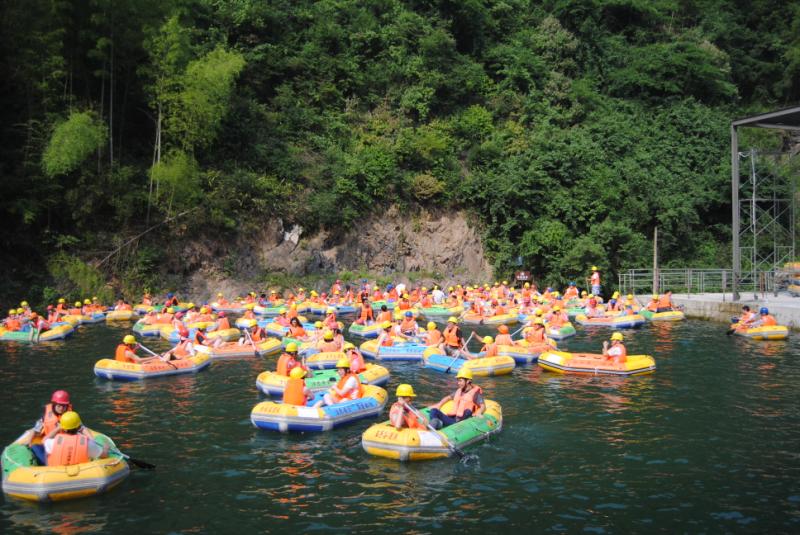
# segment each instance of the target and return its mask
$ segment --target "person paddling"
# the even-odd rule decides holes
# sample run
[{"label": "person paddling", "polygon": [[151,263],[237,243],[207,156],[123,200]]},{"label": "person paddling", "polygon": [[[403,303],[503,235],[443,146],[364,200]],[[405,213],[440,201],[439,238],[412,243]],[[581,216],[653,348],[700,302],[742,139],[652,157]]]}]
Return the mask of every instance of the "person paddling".
[{"label": "person paddling", "polygon": [[83,427],[78,413],[71,411],[66,411],[62,417],[58,425],[43,441],[45,451],[47,455],[47,466],[64,466],[82,464],[96,459],[108,457],[110,445],[107,441],[102,447],[95,441]]},{"label": "person paddling", "polygon": [[350,368],[351,364],[349,358],[343,357],[336,364],[337,371],[340,379],[336,385],[330,388],[323,398],[314,405],[315,409],[324,405],[330,406],[348,400],[354,400],[360,398],[363,393],[363,388],[357,374],[351,373]]},{"label": "person paddling", "polygon": [[[457,375],[457,381],[458,387],[454,394],[446,396],[430,410],[431,425],[437,429],[448,426],[472,417],[481,415],[486,409],[482,394],[482,389],[472,383],[473,375],[470,370],[462,368]],[[447,402],[453,400],[452,406],[446,413],[441,410]]]},{"label": "person paddling", "polygon": [[52,393],[50,402],[45,406],[42,418],[37,421],[33,428],[29,431],[27,443],[38,460],[41,465],[46,465],[47,460],[43,444],[31,444],[36,437],[45,437],[49,436],[51,432],[57,428],[62,417],[65,413],[72,410],[69,393],[64,390],[57,390]]},{"label": "person paddling", "polygon": [[298,406],[305,406],[309,399],[313,397],[306,385],[304,379],[306,372],[302,367],[296,367],[291,370],[283,395],[282,403]]},{"label": "person paddling", "polygon": [[397,387],[396,391],[397,401],[391,406],[389,416],[390,422],[398,431],[404,428],[415,429],[427,429],[427,422],[423,415],[420,420],[416,414],[420,413],[413,408],[411,403],[416,395],[411,385],[407,384],[402,384]]},{"label": "person paddling", "polygon": [[161,357],[139,357],[136,353],[137,342],[135,337],[132,335],[127,335],[123,338],[122,343],[117,346],[115,354],[115,361],[142,364],[152,361]]},{"label": "person paddling", "polygon": [[623,343],[624,337],[622,333],[618,332],[614,332],[611,337],[611,346],[609,347],[608,341],[603,341],[603,355],[608,359],[617,364],[625,363],[627,359],[627,350]]}]

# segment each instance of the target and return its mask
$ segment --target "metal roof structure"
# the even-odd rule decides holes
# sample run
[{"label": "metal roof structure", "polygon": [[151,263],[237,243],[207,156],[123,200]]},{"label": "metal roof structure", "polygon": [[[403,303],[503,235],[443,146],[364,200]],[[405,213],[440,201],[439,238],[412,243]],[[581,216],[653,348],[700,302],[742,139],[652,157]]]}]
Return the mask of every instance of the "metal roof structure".
[{"label": "metal roof structure", "polygon": [[[780,158],[786,159],[787,153],[764,154],[754,149],[740,153],[738,139],[738,129],[743,127],[762,128],[790,131],[800,131],[800,105],[780,110],[758,114],[731,121],[732,237],[733,299],[739,300],[739,288],[743,283],[754,288],[769,286],[776,292],[775,276],[782,264],[795,259],[795,195],[794,180],[788,180],[775,171],[776,165]],[[741,175],[740,162],[745,162],[746,176]]]}]

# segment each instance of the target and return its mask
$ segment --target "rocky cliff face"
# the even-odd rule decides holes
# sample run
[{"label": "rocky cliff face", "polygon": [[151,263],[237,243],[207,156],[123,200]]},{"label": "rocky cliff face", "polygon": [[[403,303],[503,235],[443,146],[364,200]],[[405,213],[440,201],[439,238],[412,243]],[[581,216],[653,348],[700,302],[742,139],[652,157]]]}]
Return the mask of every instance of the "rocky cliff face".
[{"label": "rocky cliff face", "polygon": [[344,271],[367,271],[375,275],[385,275],[421,272],[440,274],[442,281],[482,281],[491,279],[492,269],[485,257],[479,231],[464,212],[417,210],[409,214],[394,206],[381,214],[377,214],[357,228],[338,236],[325,231],[308,235],[299,227],[285,228],[281,220],[268,220],[258,231],[242,235],[233,243],[210,240],[188,241],[182,252],[183,268],[190,275],[188,292],[200,296],[220,290],[228,295],[248,290],[247,280],[266,272],[280,272],[296,276],[319,274],[333,274]]}]

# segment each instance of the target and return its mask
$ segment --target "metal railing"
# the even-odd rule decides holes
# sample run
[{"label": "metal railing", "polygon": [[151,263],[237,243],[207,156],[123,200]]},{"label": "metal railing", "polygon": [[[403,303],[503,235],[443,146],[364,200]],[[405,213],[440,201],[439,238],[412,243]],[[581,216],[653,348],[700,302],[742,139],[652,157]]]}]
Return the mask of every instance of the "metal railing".
[{"label": "metal railing", "polygon": [[[732,279],[733,275],[731,269],[658,269],[658,290],[662,292],[669,289],[676,293],[694,294],[699,293],[722,293],[724,299],[724,294],[732,292]],[[743,274],[738,281],[738,291],[760,293],[775,292],[784,285],[782,273],[771,271],[761,271],[753,275],[749,273]],[[654,278],[652,269],[632,269],[619,273],[619,287],[621,293],[645,294],[653,292],[653,286]]]}]

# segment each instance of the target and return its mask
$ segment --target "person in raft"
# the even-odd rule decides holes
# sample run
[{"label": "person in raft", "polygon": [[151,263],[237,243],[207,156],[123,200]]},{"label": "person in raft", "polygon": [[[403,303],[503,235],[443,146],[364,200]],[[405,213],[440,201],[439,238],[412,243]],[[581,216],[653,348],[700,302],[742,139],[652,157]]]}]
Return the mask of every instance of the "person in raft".
[{"label": "person in raft", "polygon": [[297,361],[298,347],[295,342],[291,342],[286,345],[285,351],[278,359],[276,367],[276,374],[283,376],[290,376],[291,371],[295,368],[298,367],[305,369],[301,362]]},{"label": "person in raft", "polygon": [[614,363],[617,364],[625,363],[627,359],[627,350],[623,343],[624,337],[622,333],[618,332],[614,332],[611,337],[611,343],[610,348],[608,341],[603,341],[603,355]]},{"label": "person in raft", "polygon": [[[446,396],[430,410],[431,425],[437,429],[451,425],[474,416],[480,416],[486,409],[482,394],[482,389],[472,383],[473,376],[471,370],[462,368],[457,375],[457,381],[458,387],[454,394]],[[441,410],[444,405],[451,400],[453,401],[452,407],[446,413]]]},{"label": "person in raft", "polygon": [[777,325],[777,321],[769,312],[768,308],[762,307],[759,311],[760,317],[749,325],[749,328],[762,327],[769,326],[773,326]]},{"label": "person in raft", "polygon": [[398,431],[404,428],[415,429],[427,429],[427,422],[424,417],[420,413],[421,421],[417,416],[418,412],[410,405],[416,395],[411,385],[407,384],[402,384],[397,387],[396,391],[397,401],[391,406],[389,416],[390,422]]},{"label": "person in raft", "polygon": [[57,427],[49,433],[43,442],[45,451],[47,455],[47,466],[59,466],[74,465],[89,462],[96,459],[108,457],[110,443],[101,446],[89,436],[82,426],[80,416],[75,411],[68,411],[63,414]]},{"label": "person in raft", "polygon": [[443,349],[447,356],[461,356],[464,345],[464,340],[460,329],[457,325],[458,321],[456,317],[452,316],[448,318],[448,324],[442,332],[444,340],[442,349]]},{"label": "person in raft", "polygon": [[31,444],[36,437],[47,437],[53,430],[57,428],[63,415],[72,409],[68,392],[64,390],[57,390],[52,393],[50,402],[45,406],[42,418],[37,421],[33,428],[29,430],[27,438],[24,442],[29,446],[39,462],[43,466],[47,464],[45,450],[43,444]]},{"label": "person in raft", "polygon": [[142,364],[161,358],[157,356],[143,358],[138,356],[135,352],[137,345],[136,338],[132,335],[126,335],[123,339],[121,344],[118,345],[115,352],[115,360],[121,362],[125,362],[138,364]]},{"label": "person in raft", "polygon": [[289,379],[284,390],[282,403],[299,406],[304,406],[313,396],[305,384],[304,378],[307,372],[300,366],[293,368],[289,374]]},{"label": "person in raft", "polygon": [[672,311],[676,308],[674,304],[671,299],[672,294],[671,290],[666,290],[664,294],[658,298],[656,313]]},{"label": "person in raft", "polygon": [[336,368],[340,379],[336,385],[332,387],[325,394],[323,399],[314,404],[315,409],[324,405],[330,406],[345,401],[359,399],[363,393],[363,388],[357,375],[350,371],[351,363],[347,357],[343,357],[338,360],[336,364]]}]

